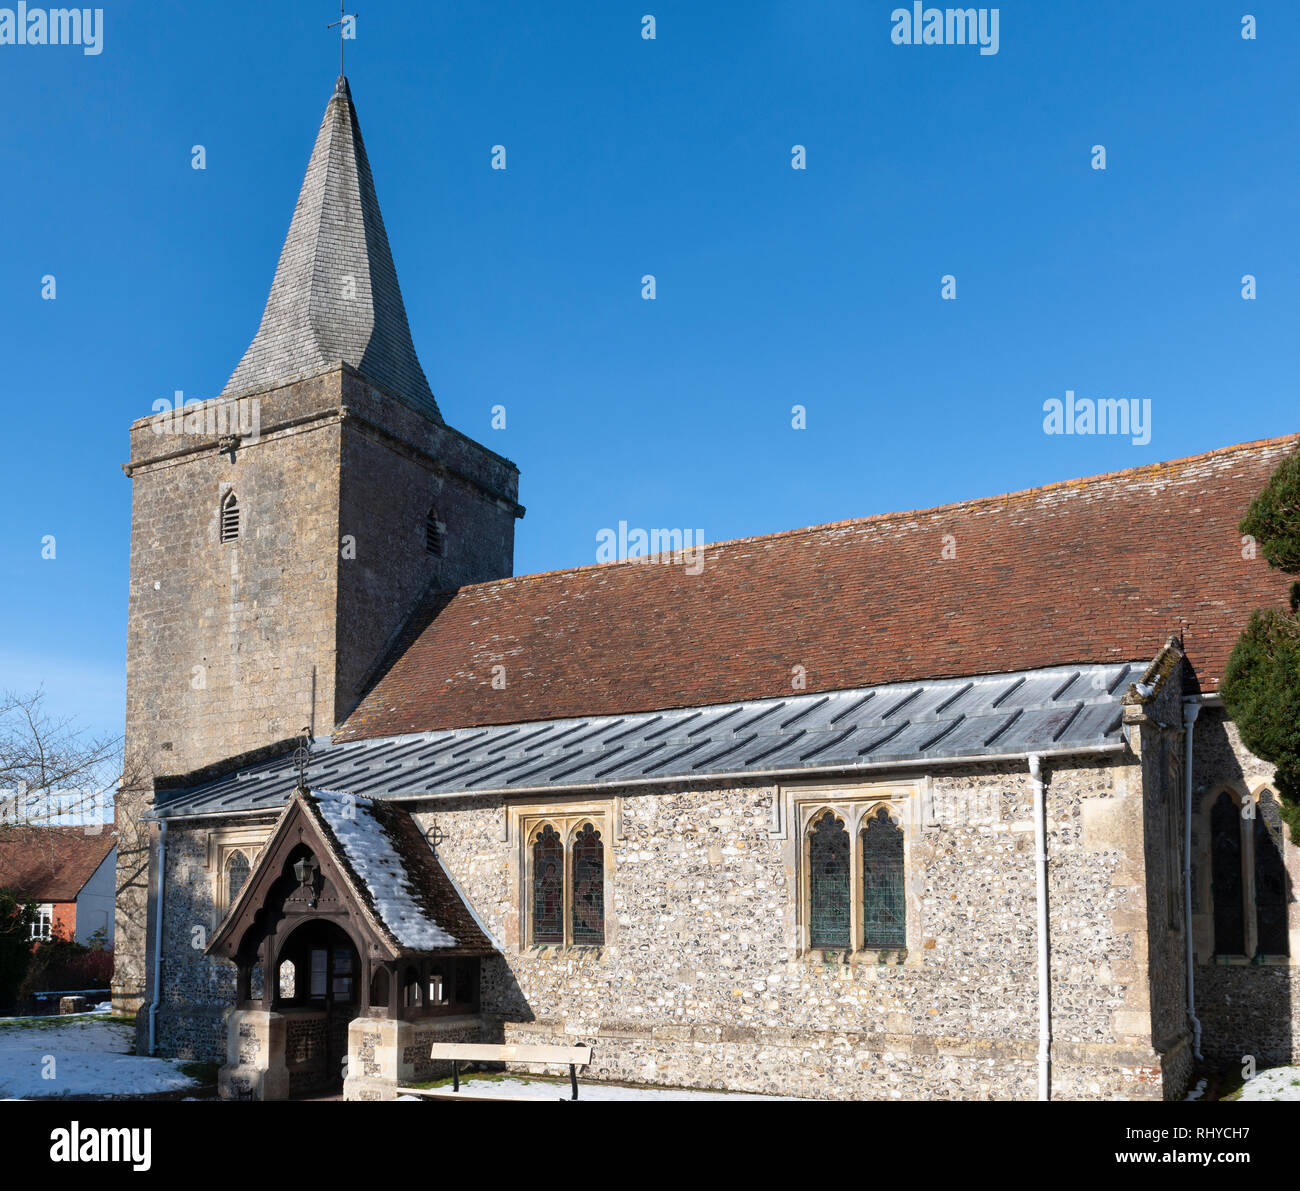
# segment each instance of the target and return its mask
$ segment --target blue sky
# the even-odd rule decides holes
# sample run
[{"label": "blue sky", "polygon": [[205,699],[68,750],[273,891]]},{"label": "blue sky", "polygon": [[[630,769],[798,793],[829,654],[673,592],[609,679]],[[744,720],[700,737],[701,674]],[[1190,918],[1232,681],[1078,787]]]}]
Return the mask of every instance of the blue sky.
[{"label": "blue sky", "polygon": [[[618,525],[698,528],[712,541],[1033,486],[1297,430],[1300,5],[1273,0],[1134,3],[1011,0],[1000,5],[1000,51],[891,43],[891,2],[400,3],[369,0],[361,9],[347,67],[418,349],[447,421],[516,461],[522,470],[518,573],[594,562],[598,530]],[[0,45],[1,308],[7,424],[0,526],[0,687],[46,688],[52,706],[104,731],[122,727],[129,524],[126,426],[164,395],[215,396],[254,334],[338,59],[331,3],[234,1],[219,5],[108,4],[102,50]],[[1152,441],[1043,434],[1043,402],[1065,393],[1151,400]],[[1257,16],[1258,39],[1241,39],[1242,12]],[[1241,300],[1244,273],[1258,276],[1258,300]],[[957,277],[957,301],[940,300],[942,275]],[[508,170],[490,169],[492,145],[506,145]],[[657,276],[657,300],[641,300],[642,274]],[[806,145],[808,169],[790,169],[792,145]],[[1107,171],[1091,169],[1092,145],[1106,145]],[[507,407],[507,430],[488,428],[496,403]],[[807,407],[807,430],[791,429],[792,405]],[[43,275],[56,276],[57,299],[41,300]],[[656,15],[656,40],[640,37],[645,12]],[[194,144],[206,147],[207,170],[190,168]],[[45,534],[56,536],[57,558],[41,559]]]}]

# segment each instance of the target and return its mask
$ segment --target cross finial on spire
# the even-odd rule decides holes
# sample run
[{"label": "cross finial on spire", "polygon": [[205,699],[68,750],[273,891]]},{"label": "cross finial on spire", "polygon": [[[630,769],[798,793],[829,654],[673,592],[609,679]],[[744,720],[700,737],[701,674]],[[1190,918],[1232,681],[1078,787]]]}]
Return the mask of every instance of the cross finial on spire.
[{"label": "cross finial on spire", "polygon": [[330,23],[327,28],[340,27],[340,64],[339,73],[342,78],[344,74],[344,41],[348,39],[355,39],[355,21],[359,13],[346,14],[344,0],[340,0],[340,17],[338,21]]}]

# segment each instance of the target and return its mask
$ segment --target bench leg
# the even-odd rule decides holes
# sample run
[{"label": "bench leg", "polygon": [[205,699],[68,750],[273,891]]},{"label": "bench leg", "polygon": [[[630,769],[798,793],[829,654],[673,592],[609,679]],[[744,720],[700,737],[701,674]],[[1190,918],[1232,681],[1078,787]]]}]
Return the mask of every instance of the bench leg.
[{"label": "bench leg", "polygon": [[458,1092],[459,1090],[459,1079],[458,1074],[459,1068],[459,1064],[457,1060],[453,1060],[453,1091]]},{"label": "bench leg", "polygon": [[569,1065],[572,1094],[571,1099],[575,1101],[578,1099],[578,1086],[576,1078],[576,1072],[574,1063]]}]

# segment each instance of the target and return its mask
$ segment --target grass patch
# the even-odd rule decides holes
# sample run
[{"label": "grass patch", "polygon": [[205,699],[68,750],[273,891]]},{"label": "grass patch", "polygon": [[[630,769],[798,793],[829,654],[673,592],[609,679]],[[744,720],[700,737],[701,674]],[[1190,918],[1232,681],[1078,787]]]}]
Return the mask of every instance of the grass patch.
[{"label": "grass patch", "polygon": [[0,1019],[0,1030],[47,1029],[102,1022],[109,1022],[133,1026],[136,1019],[132,1016],[105,1014],[56,1015]]},{"label": "grass patch", "polygon": [[207,1061],[187,1061],[180,1064],[180,1071],[203,1086],[216,1085],[220,1063]]},{"label": "grass patch", "polygon": [[1240,1100],[1245,1081],[1243,1077],[1239,1066],[1235,1066],[1219,1075],[1217,1094],[1215,1099],[1222,1102],[1234,1102]]},{"label": "grass patch", "polygon": [[[473,1082],[480,1082],[497,1083],[522,1077],[508,1072],[478,1072],[468,1073],[462,1072],[459,1077],[461,1085]],[[410,1083],[408,1086],[424,1090],[451,1087],[453,1083],[452,1075],[437,1079]],[[532,1079],[540,1077],[526,1076],[522,1078]]]}]

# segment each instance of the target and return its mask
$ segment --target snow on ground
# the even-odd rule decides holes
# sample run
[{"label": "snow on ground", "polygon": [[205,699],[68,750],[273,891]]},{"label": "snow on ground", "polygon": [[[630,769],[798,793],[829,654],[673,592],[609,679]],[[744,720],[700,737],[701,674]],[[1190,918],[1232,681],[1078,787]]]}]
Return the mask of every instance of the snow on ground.
[{"label": "snow on ground", "polygon": [[[792,1100],[798,1098],[653,1087],[632,1087],[584,1081],[579,1079],[579,1102],[590,1101],[755,1101]],[[505,1099],[570,1100],[571,1092],[568,1083],[522,1078],[495,1080],[461,1077],[461,1088],[477,1095],[498,1095]],[[398,1100],[418,1100],[422,1097],[408,1095],[398,1096]],[[449,1084],[444,1090],[451,1093]]]},{"label": "snow on ground", "polygon": [[1261,1071],[1245,1083],[1238,1098],[1241,1101],[1300,1101],[1300,1066],[1284,1066]]},{"label": "snow on ground", "polygon": [[49,1017],[0,1019],[0,1098],[17,1099],[68,1096],[130,1096],[171,1091],[195,1086],[196,1080],[182,1072],[180,1062],[130,1055],[135,1033],[132,1024],[91,1015],[70,1015]]}]

